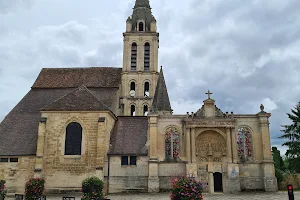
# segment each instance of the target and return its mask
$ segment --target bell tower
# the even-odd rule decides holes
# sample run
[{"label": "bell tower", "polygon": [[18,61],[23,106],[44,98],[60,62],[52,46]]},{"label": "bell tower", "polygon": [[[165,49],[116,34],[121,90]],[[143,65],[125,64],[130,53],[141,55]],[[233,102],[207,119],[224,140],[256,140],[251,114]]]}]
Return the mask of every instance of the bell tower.
[{"label": "bell tower", "polygon": [[148,114],[153,100],[158,77],[158,58],[159,38],[159,34],[157,31],[156,20],[152,13],[149,0],[136,0],[132,15],[127,18],[126,25],[126,32],[123,33],[123,59],[122,82],[121,100],[120,102],[121,114],[125,116],[144,116]]}]

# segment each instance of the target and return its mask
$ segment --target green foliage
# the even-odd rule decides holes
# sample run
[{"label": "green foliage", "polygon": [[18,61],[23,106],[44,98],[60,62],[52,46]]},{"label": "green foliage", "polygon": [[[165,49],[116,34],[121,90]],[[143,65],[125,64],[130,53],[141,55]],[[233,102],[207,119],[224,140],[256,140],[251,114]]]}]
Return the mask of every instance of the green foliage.
[{"label": "green foliage", "polygon": [[300,101],[292,110],[291,108],[291,113],[287,113],[288,117],[292,122],[292,124],[291,125],[287,125],[281,126],[285,129],[281,131],[284,133],[281,137],[278,138],[283,138],[288,140],[283,144],[283,146],[287,146],[289,148],[287,151],[286,155],[293,158],[298,157],[300,156]]},{"label": "green foliage", "polygon": [[90,177],[83,180],[82,185],[82,190],[83,194],[81,198],[82,200],[99,199],[105,199],[105,197],[103,193],[103,186],[104,184],[102,180],[101,180],[97,177]]},{"label": "green foliage", "polygon": [[276,147],[272,147],[272,152],[274,164],[275,168],[280,170],[283,171],[285,170],[285,167],[283,159],[280,154],[280,152]]},{"label": "green foliage", "polygon": [[285,128],[281,131],[285,134],[278,138],[282,138],[288,140],[282,145],[288,147],[288,149],[286,153],[288,164],[288,169],[292,171],[300,172],[300,101],[292,110],[291,108],[291,113],[287,113],[288,117],[292,122],[290,125],[285,125],[281,127]]},{"label": "green foliage", "polygon": [[204,186],[204,184],[195,180],[194,178],[188,177],[181,177],[173,179],[171,183],[172,189],[170,196],[172,200],[178,200],[176,199],[183,200],[188,200],[192,199],[197,200],[203,200],[204,198],[203,194],[202,194]]},{"label": "green foliage", "polygon": [[280,183],[283,181],[284,177],[284,172],[279,169],[275,168],[275,175],[277,179],[277,182]]},{"label": "green foliage", "polygon": [[5,184],[7,182],[4,180],[0,180],[0,200],[4,200],[6,196],[7,192]]},{"label": "green foliage", "polygon": [[28,200],[34,200],[35,197],[39,197],[43,196],[44,191],[45,187],[44,188],[45,180],[42,178],[32,178],[28,181],[26,182],[25,187],[25,199]]}]

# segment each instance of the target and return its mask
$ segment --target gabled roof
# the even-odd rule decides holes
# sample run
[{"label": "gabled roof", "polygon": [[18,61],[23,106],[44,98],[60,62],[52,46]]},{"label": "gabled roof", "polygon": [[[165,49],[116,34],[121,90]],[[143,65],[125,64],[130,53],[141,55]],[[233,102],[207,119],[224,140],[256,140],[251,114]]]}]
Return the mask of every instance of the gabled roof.
[{"label": "gabled roof", "polygon": [[111,145],[108,154],[113,155],[147,155],[147,149],[146,145],[147,141],[148,121],[147,117],[140,117],[136,116],[132,117],[127,117],[123,116],[118,118],[113,129],[111,133],[111,139],[110,141]]},{"label": "gabled roof", "polygon": [[75,90],[61,97],[45,107],[40,110],[45,111],[95,111],[110,110],[109,107],[102,103],[96,96],[92,94],[93,93],[84,86],[81,86]]},{"label": "gabled roof", "polygon": [[46,68],[42,69],[37,79],[31,88],[77,88],[84,85],[89,88],[110,87],[118,87],[121,83],[121,74],[122,70],[121,68],[105,67],[93,67],[89,68]]},{"label": "gabled roof", "polygon": [[172,112],[172,111],[168,94],[167,87],[165,81],[162,66],[160,72],[158,79],[156,88],[154,98],[153,97],[152,109],[154,112],[159,111],[165,111]]}]

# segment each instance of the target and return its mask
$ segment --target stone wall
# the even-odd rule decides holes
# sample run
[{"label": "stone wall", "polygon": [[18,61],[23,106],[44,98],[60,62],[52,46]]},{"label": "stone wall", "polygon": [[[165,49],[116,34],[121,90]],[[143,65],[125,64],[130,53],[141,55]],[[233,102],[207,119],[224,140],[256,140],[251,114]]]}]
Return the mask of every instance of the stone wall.
[{"label": "stone wall", "polygon": [[27,156],[25,157],[18,157],[18,162],[6,162],[0,163],[0,179],[2,179],[6,180],[6,186],[8,190],[8,192],[15,193],[22,193],[24,192],[25,184],[33,175],[34,171],[35,160],[35,156]]},{"label": "stone wall", "polygon": [[[80,189],[82,180],[89,176],[94,175],[98,176],[101,179],[103,179],[103,170],[107,152],[109,147],[110,133],[113,127],[115,120],[109,113],[95,112],[80,112],[76,113],[64,112],[61,113],[57,112],[50,112],[46,113],[43,113],[43,117],[47,118],[44,150],[43,159],[42,176],[45,177],[46,187],[49,192],[57,192],[60,190]],[[64,155],[65,135],[66,126],[72,122],[77,122],[81,125],[83,130],[82,141],[82,151],[81,155],[72,156]],[[98,122],[100,117],[105,117],[105,122]]]},{"label": "stone wall", "polygon": [[147,192],[148,190],[148,172],[149,174],[148,166],[148,162],[149,158],[145,156],[138,156],[136,165],[121,166],[121,156],[111,156],[109,160],[109,177],[107,177],[109,184],[109,193],[128,192],[132,191]]},{"label": "stone wall", "polygon": [[176,177],[181,176],[185,176],[186,174],[186,163],[184,162],[160,162],[159,165],[159,184],[160,190],[166,190],[171,189],[171,180]]},{"label": "stone wall", "polygon": [[264,180],[263,178],[264,176],[262,168],[260,164],[240,164],[239,169],[239,177],[241,188],[242,191],[253,190],[264,190]]}]

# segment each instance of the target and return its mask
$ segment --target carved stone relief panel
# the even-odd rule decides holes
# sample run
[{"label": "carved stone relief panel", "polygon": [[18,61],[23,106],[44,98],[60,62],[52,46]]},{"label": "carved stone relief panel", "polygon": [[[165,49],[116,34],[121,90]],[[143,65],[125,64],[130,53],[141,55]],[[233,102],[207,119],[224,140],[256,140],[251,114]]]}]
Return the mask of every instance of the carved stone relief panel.
[{"label": "carved stone relief panel", "polygon": [[202,133],[197,137],[196,142],[196,151],[197,161],[200,162],[222,162],[222,157],[227,154],[226,153],[226,142],[223,136],[218,133],[214,131],[207,131]]}]

